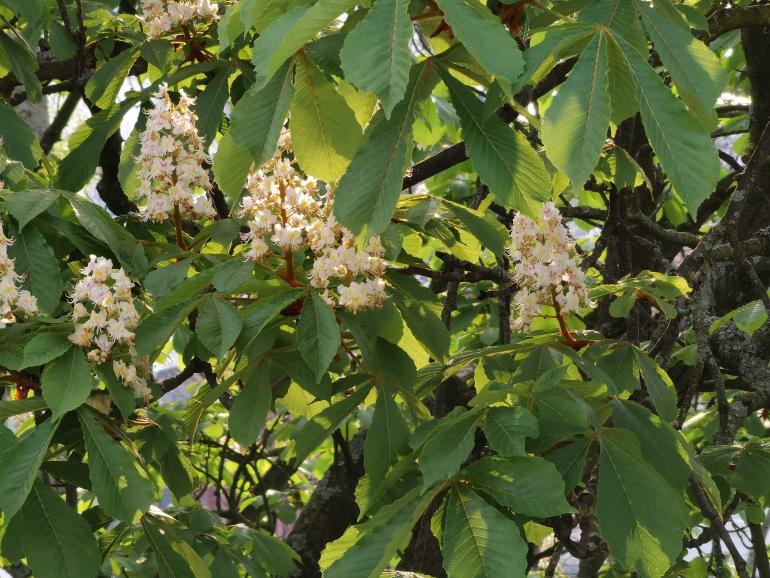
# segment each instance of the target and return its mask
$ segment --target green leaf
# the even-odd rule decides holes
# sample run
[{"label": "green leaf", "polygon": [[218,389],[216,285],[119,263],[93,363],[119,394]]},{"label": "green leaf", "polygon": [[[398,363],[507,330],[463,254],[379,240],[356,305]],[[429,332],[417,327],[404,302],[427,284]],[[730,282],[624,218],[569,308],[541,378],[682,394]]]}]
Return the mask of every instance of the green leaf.
[{"label": "green leaf", "polygon": [[24,367],[31,367],[43,365],[61,356],[74,345],[67,339],[67,335],[60,331],[45,331],[34,334],[24,346]]},{"label": "green leaf", "polygon": [[193,481],[197,473],[185,455],[175,446],[167,451],[160,460],[161,474],[169,489],[174,495],[180,501],[193,490]]},{"label": "green leaf", "polygon": [[3,513],[6,521],[14,517],[26,500],[45,456],[58,423],[51,418],[36,427],[16,445],[0,455],[0,500],[0,509]]},{"label": "green leaf", "polygon": [[226,7],[224,12],[219,19],[217,26],[217,34],[219,42],[219,49],[221,53],[233,45],[234,42],[246,31],[241,16],[242,10],[244,3],[240,2]]},{"label": "green leaf", "polygon": [[453,485],[446,502],[445,521],[443,528],[441,547],[444,560],[443,565],[449,578],[522,578],[526,575],[528,547],[516,524],[489,504],[477,494],[470,489]]},{"label": "green leaf", "polygon": [[228,132],[219,141],[217,150],[213,159],[213,172],[217,183],[222,191],[226,196],[229,204],[234,207],[238,202],[252,163],[252,157],[248,150],[236,144],[230,132]]},{"label": "green leaf", "polygon": [[[37,216],[47,210],[50,206],[59,196],[58,192],[53,190],[25,190],[14,194],[6,201],[6,207],[11,215],[16,219],[20,231],[24,229],[24,226]],[[0,104],[0,111],[2,107]]]},{"label": "green leaf", "polygon": [[32,27],[36,27],[38,25],[43,14],[43,0],[3,0],[3,3],[23,17]]},{"label": "green leaf", "polygon": [[151,354],[156,350],[164,346],[172,336],[179,325],[200,302],[202,298],[198,298],[186,303],[182,303],[159,312],[155,312],[141,319],[135,333],[135,342],[138,355],[142,356]]},{"label": "green leaf", "polygon": [[377,95],[380,99],[386,118],[389,118],[394,106],[403,99],[408,82],[411,59],[408,45],[413,33],[412,26],[408,11],[409,2],[405,0],[376,0],[363,19],[347,36],[340,54],[342,66],[346,79],[360,89]]},{"label": "green leaf", "polygon": [[487,413],[484,423],[484,431],[491,448],[500,455],[505,456],[525,455],[524,439],[527,437],[534,438],[538,437],[539,433],[538,423],[534,415],[524,407],[517,406],[515,407],[493,407]]},{"label": "green leaf", "polygon": [[449,89],[452,101],[459,115],[466,149],[479,176],[500,204],[520,211],[530,216],[537,216],[540,205],[550,197],[550,177],[541,160],[523,135],[509,127],[496,114],[485,116],[483,104],[468,87],[459,82],[446,71],[439,69],[442,79]]},{"label": "green leaf", "polygon": [[540,518],[554,516],[570,512],[571,508],[565,498],[564,482],[554,465],[542,458],[530,456],[515,456],[506,458],[488,457],[473,463],[467,469],[466,478],[475,489],[487,494],[500,504],[505,506],[517,513]]},{"label": "green leaf", "polygon": [[199,578],[192,570],[189,563],[172,546],[166,535],[162,533],[147,517],[142,517],[141,524],[150,547],[155,554],[155,558],[160,578]]},{"label": "green leaf", "polygon": [[85,355],[81,349],[73,347],[69,351],[46,366],[41,378],[43,396],[51,410],[54,418],[58,418],[68,411],[76,408],[86,401],[93,387],[93,381],[90,370],[90,366]]},{"label": "green leaf", "polygon": [[608,88],[607,38],[601,30],[584,50],[565,83],[559,86],[558,92],[544,115],[541,135],[548,157],[556,167],[568,176],[574,187],[582,187],[595,167],[606,139],[610,116],[610,104]]},{"label": "green leaf", "polygon": [[322,554],[319,562],[324,578],[379,578],[382,571],[408,540],[413,526],[434,499],[438,489],[419,496],[419,488],[414,488],[380,509],[365,523],[348,527],[342,537],[327,545]]},{"label": "green leaf", "polygon": [[258,90],[253,87],[247,91],[235,106],[231,118],[230,136],[235,144],[248,151],[258,166],[272,158],[275,153],[280,133],[284,125],[290,102],[294,96],[293,75],[293,61],[285,64],[262,89]]},{"label": "green leaf", "polygon": [[83,188],[94,174],[99,162],[100,154],[107,139],[119,128],[125,113],[136,103],[135,99],[131,98],[95,114],[78,127],[71,135],[69,141],[69,152],[59,165],[57,183],[60,188],[69,191],[76,192]]},{"label": "green leaf", "polygon": [[23,40],[18,39],[14,39],[4,32],[0,30],[0,50],[5,53],[6,60],[10,63],[11,68],[16,78],[21,81],[24,86],[27,98],[31,103],[35,104],[41,101],[42,93],[42,89],[40,81],[37,76],[38,65],[37,60],[32,51]]},{"label": "green leaf", "polygon": [[284,576],[289,574],[296,562],[301,562],[300,556],[290,547],[286,543],[264,531],[254,531],[252,542],[252,550],[251,554],[259,563],[264,568],[273,575],[280,576]]},{"label": "green leaf", "polygon": [[413,278],[394,272],[389,272],[387,278],[394,290],[393,299],[405,322],[415,337],[435,359],[442,360],[446,358],[448,354],[450,338],[448,330],[441,320],[441,306],[432,292]]},{"label": "green leaf", "polygon": [[52,475],[59,480],[64,482],[73,484],[77,487],[91,490],[91,483],[88,474],[88,466],[86,463],[74,461],[63,461],[49,460],[43,462],[41,469],[46,472]]},{"label": "green leaf", "polygon": [[35,576],[42,578],[91,578],[98,575],[101,564],[101,554],[89,524],[74,509],[69,506],[50,488],[44,482],[38,480],[34,484],[19,514],[21,519],[23,546],[27,561]]},{"label": "green leaf", "polygon": [[408,451],[409,429],[400,409],[390,394],[382,389],[379,390],[371,425],[368,429],[364,445],[364,466],[367,474],[372,482],[376,484],[383,480],[388,470],[397,460],[398,456]]},{"label": "green leaf", "polygon": [[352,394],[332,405],[315,416],[306,424],[296,437],[295,455],[298,463],[304,461],[352,412],[366,397],[370,390],[370,386],[362,386]]},{"label": "green leaf", "polygon": [[748,444],[736,460],[735,467],[731,479],[737,490],[745,493],[759,501],[770,493],[770,448],[756,444]]},{"label": "green leaf", "polygon": [[144,279],[143,284],[146,290],[150,292],[157,301],[169,293],[187,279],[187,275],[193,260],[191,259],[184,260],[171,263],[159,267],[149,272]]},{"label": "green leaf", "polygon": [[227,101],[229,92],[228,79],[230,72],[230,68],[224,68],[218,71],[208,83],[203,91],[197,98],[195,106],[195,111],[197,118],[197,128],[206,148],[212,143],[216,135],[222,119],[224,106]]},{"label": "green leaf", "polygon": [[427,489],[437,482],[447,480],[455,475],[472,450],[475,442],[475,435],[476,427],[480,418],[478,411],[462,411],[444,418],[430,430],[422,448],[419,458],[419,468],[423,475],[423,490]]},{"label": "green leaf", "polygon": [[35,169],[43,154],[42,150],[38,141],[29,125],[19,117],[15,110],[4,102],[0,102],[0,136],[2,136],[2,143],[10,157],[21,162],[27,169]]},{"label": "green leaf", "polygon": [[259,88],[265,85],[288,59],[308,42],[317,33],[333,22],[341,14],[354,6],[355,0],[319,0],[309,7],[296,6],[271,23],[255,41],[252,48],[252,58],[257,78],[255,86]]},{"label": "green leaf", "polygon": [[284,308],[293,303],[300,297],[301,291],[295,288],[284,286],[287,290],[281,290],[273,294],[261,294],[256,302],[243,309],[243,327],[240,335],[236,343],[236,349],[242,354],[246,354],[252,344],[262,331]]},{"label": "green leaf", "polygon": [[751,336],[767,321],[768,315],[764,305],[761,300],[756,300],[740,307],[735,310],[733,317],[736,327]]},{"label": "green leaf", "polygon": [[126,76],[139,55],[138,48],[134,47],[125,50],[98,67],[87,83],[85,89],[86,95],[98,108],[107,109],[113,105]]},{"label": "green leaf", "polygon": [[272,384],[270,378],[270,365],[269,358],[264,358],[251,370],[243,380],[243,388],[234,401],[230,411],[229,420],[230,432],[235,440],[244,447],[248,447],[255,443],[260,432],[264,427],[266,417],[272,403]]},{"label": "green leaf", "polygon": [[123,268],[130,277],[141,278],[147,273],[148,263],[143,247],[132,234],[122,226],[103,209],[97,205],[80,196],[69,193],[65,193],[81,224],[95,237],[104,243],[114,252]]},{"label": "green leaf", "polygon": [[677,414],[677,407],[675,389],[673,383],[668,375],[652,358],[642,351],[635,349],[636,359],[648,393],[659,415],[667,422],[672,422]]},{"label": "green leaf", "polygon": [[618,55],[625,63],[633,79],[643,124],[653,149],[676,191],[682,198],[691,215],[695,215],[702,201],[709,196],[714,189],[719,177],[719,162],[716,149],[708,133],[699,122],[669,90],[658,75],[639,54],[621,37],[609,35],[620,51]]},{"label": "green leaf", "polygon": [[357,149],[361,139],[361,129],[352,111],[343,97],[336,92],[334,85],[310,60],[307,56],[302,55],[297,58],[296,73],[294,85],[296,91],[291,106],[291,118],[292,140],[297,161],[305,172],[327,182],[337,181],[344,172]]},{"label": "green leaf", "polygon": [[586,463],[586,459],[588,451],[593,440],[589,437],[583,437],[567,444],[561,446],[556,449],[545,454],[545,458],[556,466],[563,478],[565,489],[568,493],[574,489],[582,478]]},{"label": "green leaf", "polygon": [[78,413],[84,437],[93,489],[101,507],[108,515],[128,523],[133,522],[137,512],[145,512],[154,500],[152,482],[141,474],[133,457],[120,443],[111,438],[89,408],[80,409]]},{"label": "green leaf", "polygon": [[630,290],[626,291],[612,301],[609,308],[609,312],[612,317],[619,318],[625,318],[630,312],[636,302],[636,290],[632,288]]},{"label": "green leaf", "polygon": [[[246,30],[252,30],[260,35],[271,22],[277,19],[286,11],[289,4],[288,0],[243,0],[240,16]],[[295,2],[291,4],[304,4],[307,2]]]},{"label": "green leaf", "polygon": [[63,289],[63,283],[59,267],[59,261],[39,230],[34,226],[28,226],[22,231],[15,235],[15,242],[7,248],[8,255],[14,260],[16,274],[24,276],[22,287],[30,291],[38,299],[38,308],[41,312],[50,313],[58,306]]},{"label": "green leaf", "polygon": [[200,272],[185,279],[156,302],[156,312],[160,312],[178,305],[188,303],[193,299],[206,297],[207,290],[211,284],[213,277],[222,265],[216,265],[218,266],[205,268]]},{"label": "green leaf", "polygon": [[29,412],[45,409],[47,405],[42,397],[30,397],[25,399],[13,400],[6,400],[0,401],[0,421],[5,421],[10,417]]},{"label": "green leaf", "polygon": [[647,56],[648,46],[647,39],[642,28],[634,3],[627,0],[590,0],[581,10],[579,14],[579,21],[581,22],[603,25],[624,38],[630,44],[643,56]]},{"label": "green leaf", "polygon": [[403,178],[410,161],[413,147],[413,128],[415,117],[414,108],[429,83],[426,79],[430,72],[425,63],[413,66],[405,97],[393,110],[389,119],[385,119],[384,112],[377,112],[365,131],[363,141],[345,173],[342,177],[335,192],[334,213],[339,222],[356,234],[366,229],[370,235],[382,232],[389,224],[402,188]]},{"label": "green leaf", "polygon": [[637,0],[635,3],[640,13],[645,27],[663,63],[671,74],[680,95],[692,113],[696,115],[706,130],[714,130],[718,120],[714,107],[715,102],[722,93],[726,82],[726,74],[718,58],[705,44],[693,37],[689,30],[673,23],[650,6]]},{"label": "green leaf", "polygon": [[303,358],[315,375],[317,382],[321,381],[338,350],[341,342],[339,326],[333,312],[316,291],[311,293],[305,300],[300,318],[297,325],[296,334],[299,350]]},{"label": "green leaf", "polygon": [[637,572],[641,578],[656,578],[664,575],[683,550],[683,533],[688,520],[683,494],[673,489],[664,476],[657,472],[642,456],[637,438],[628,430],[603,428],[599,438],[601,447],[596,510],[600,534],[607,543],[611,554],[624,568]]},{"label": "green leaf", "polygon": [[254,280],[254,263],[240,259],[236,259],[222,265],[212,279],[212,284],[217,291],[228,293],[239,293],[239,289],[252,284]]},{"label": "green leaf", "polygon": [[157,39],[142,43],[140,49],[140,53],[147,62],[162,72],[166,71],[174,53],[174,48],[170,41],[165,39]]},{"label": "green leaf", "polygon": [[656,468],[658,472],[664,476],[675,489],[682,491],[693,473],[689,464],[689,458],[687,452],[683,446],[678,433],[670,425],[641,405],[632,401],[615,398],[612,402],[613,410],[613,425],[632,431],[640,441],[640,450],[642,455],[647,462]]},{"label": "green leaf", "polygon": [[201,343],[221,360],[236,341],[242,327],[242,319],[237,309],[229,302],[217,297],[208,297],[200,309],[196,324],[196,334]]},{"label": "green leaf", "polygon": [[524,63],[521,51],[513,38],[503,26],[498,18],[485,6],[475,0],[437,0],[437,4],[443,13],[446,22],[471,55],[492,75],[510,85],[514,83],[523,71]]},{"label": "green leaf", "polygon": [[467,230],[496,255],[502,257],[505,253],[505,247],[509,240],[509,235],[506,229],[496,218],[486,216],[484,213],[450,201],[441,197],[442,204],[447,208],[449,213]]}]

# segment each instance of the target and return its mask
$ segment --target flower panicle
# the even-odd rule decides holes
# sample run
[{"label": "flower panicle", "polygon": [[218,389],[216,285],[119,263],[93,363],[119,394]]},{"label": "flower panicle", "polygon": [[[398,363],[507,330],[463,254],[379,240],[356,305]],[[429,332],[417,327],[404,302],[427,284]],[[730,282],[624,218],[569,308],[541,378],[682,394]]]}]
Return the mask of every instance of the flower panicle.
[{"label": "flower panicle", "polygon": [[0,327],[9,322],[15,321],[15,315],[21,313],[27,316],[32,316],[38,312],[37,298],[27,290],[20,287],[24,277],[16,273],[14,262],[8,255],[8,248],[14,241],[6,236],[3,229],[2,222],[0,222]]},{"label": "flower panicle", "polygon": [[363,248],[358,247],[354,235],[335,220],[333,213],[333,195],[328,186],[326,194],[321,195],[315,179],[301,175],[290,157],[292,151],[291,134],[287,131],[282,134],[274,157],[259,169],[250,174],[246,186],[248,194],[244,197],[238,215],[247,219],[249,231],[243,234],[243,238],[250,246],[244,255],[247,260],[260,261],[272,253],[271,243],[281,255],[290,259],[292,254],[308,247],[314,257],[309,276],[311,286],[322,291],[323,299],[332,307],[338,305],[354,312],[381,307],[386,297],[383,276],[385,270],[384,251],[378,236],[372,237]]},{"label": "flower panicle", "polygon": [[153,107],[147,110],[147,128],[140,136],[141,151],[137,159],[139,165],[138,176],[140,183],[136,194],[147,201],[140,210],[143,218],[158,222],[172,218],[177,210],[182,217],[200,218],[215,216],[213,204],[207,195],[212,186],[208,172],[204,165],[210,161],[204,149],[204,144],[196,129],[197,118],[191,107],[195,102],[182,91],[176,104],[170,98],[167,85],[163,83],[151,99]]},{"label": "flower panicle", "polygon": [[533,318],[539,316],[541,305],[552,305],[563,320],[571,313],[576,313],[590,304],[584,273],[578,265],[574,241],[561,221],[561,214],[552,202],[548,202],[540,210],[538,223],[520,213],[514,217],[510,232],[511,242],[508,253],[513,265],[513,279],[519,287],[514,299],[517,317],[512,321],[517,328],[523,329],[529,326]]},{"label": "flower panicle", "polygon": [[[138,359],[134,346],[135,332],[139,319],[139,314],[133,302],[132,291],[134,284],[122,268],[114,268],[111,259],[91,255],[88,263],[80,271],[81,276],[68,296],[72,306],[73,332],[67,337],[74,345],[88,350],[87,357],[92,364],[103,364],[111,359],[116,377],[125,385],[132,388],[137,396],[148,400],[151,394],[145,378],[141,376],[144,361]],[[127,362],[120,357],[127,357],[131,360]]]},{"label": "flower panicle", "polygon": [[205,0],[142,0],[140,20],[143,22],[147,36],[151,39],[158,39],[167,34],[178,31],[183,28],[191,28],[216,21],[218,17],[218,4]]}]

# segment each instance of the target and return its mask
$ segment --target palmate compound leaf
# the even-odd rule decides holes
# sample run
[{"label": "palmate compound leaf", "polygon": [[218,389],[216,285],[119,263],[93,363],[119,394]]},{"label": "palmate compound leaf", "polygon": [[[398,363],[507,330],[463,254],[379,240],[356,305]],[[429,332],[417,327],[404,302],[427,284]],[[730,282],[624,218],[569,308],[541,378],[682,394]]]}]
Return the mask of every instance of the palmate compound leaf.
[{"label": "palmate compound leaf", "polygon": [[607,543],[611,554],[624,568],[637,572],[641,578],[658,578],[664,575],[683,548],[683,533],[687,523],[687,513],[683,493],[674,489],[665,477],[652,466],[642,455],[638,438],[631,431],[618,428],[602,428],[598,439],[601,447],[596,512],[600,534]]},{"label": "palmate compound leaf", "polygon": [[522,577],[526,575],[528,549],[516,523],[489,504],[473,490],[453,484],[447,499],[441,547],[444,560],[443,564],[449,578],[511,578]]},{"label": "palmate compound leaf", "polygon": [[395,105],[403,99],[408,82],[411,59],[408,44],[413,32],[408,10],[409,2],[405,0],[376,0],[362,21],[347,36],[340,55],[345,78],[361,90],[373,93],[379,97],[386,117],[388,119]]},{"label": "palmate compound leaf", "polygon": [[334,182],[341,177],[357,149],[361,139],[361,129],[353,112],[345,100],[335,89],[334,83],[305,55],[298,55],[294,85],[295,93],[291,106],[291,126],[294,151],[298,163],[305,172],[327,182]]},{"label": "palmate compound leaf", "polygon": [[442,79],[449,89],[453,105],[459,114],[466,149],[479,176],[500,204],[520,211],[530,216],[535,216],[541,204],[549,198],[551,185],[550,176],[541,160],[523,135],[509,127],[495,114],[488,115],[484,114],[484,105],[469,88],[458,81],[446,71],[439,68]]},{"label": "palmate compound leaf", "polygon": [[607,37],[601,29],[584,50],[565,83],[559,86],[558,92],[544,115],[541,135],[548,157],[556,167],[568,176],[574,187],[581,187],[595,167],[606,139],[610,116],[610,103],[608,87],[608,76]]},{"label": "palmate compound leaf", "polygon": [[633,81],[642,120],[647,135],[654,151],[676,191],[681,197],[691,215],[695,215],[699,206],[713,191],[719,177],[719,163],[717,151],[708,133],[701,124],[669,90],[655,71],[639,53],[619,35],[609,33],[610,51],[618,64],[610,74],[618,74],[618,67],[622,68],[621,75]]}]

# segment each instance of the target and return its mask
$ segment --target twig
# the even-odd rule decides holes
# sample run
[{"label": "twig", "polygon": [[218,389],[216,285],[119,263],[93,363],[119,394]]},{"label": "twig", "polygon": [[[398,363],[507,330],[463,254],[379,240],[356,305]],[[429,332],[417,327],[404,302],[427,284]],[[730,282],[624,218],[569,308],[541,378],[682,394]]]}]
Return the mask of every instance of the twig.
[{"label": "twig", "polygon": [[691,478],[690,483],[695,499],[703,514],[711,523],[711,526],[716,529],[716,534],[725,545],[732,556],[736,572],[740,578],[750,578],[746,568],[746,563],[734,543],[730,535],[726,529],[719,514],[714,508],[705,493],[704,489],[695,478]]}]

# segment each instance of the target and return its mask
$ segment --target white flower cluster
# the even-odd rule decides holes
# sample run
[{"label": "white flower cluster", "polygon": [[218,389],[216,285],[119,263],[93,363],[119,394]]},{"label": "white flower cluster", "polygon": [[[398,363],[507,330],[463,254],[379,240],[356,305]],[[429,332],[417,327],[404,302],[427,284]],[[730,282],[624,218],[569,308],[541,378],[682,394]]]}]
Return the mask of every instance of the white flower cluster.
[{"label": "white flower cluster", "polygon": [[246,186],[248,193],[243,199],[239,215],[248,219],[249,232],[242,237],[251,246],[244,255],[249,260],[260,261],[272,252],[268,240],[280,250],[280,255],[290,261],[294,253],[306,247],[310,248],[315,257],[310,274],[310,282],[313,287],[324,290],[322,295],[330,307],[338,304],[353,312],[380,307],[386,298],[383,277],[385,265],[379,237],[371,238],[364,249],[358,248],[354,235],[335,220],[332,211],[333,197],[329,194],[322,198],[312,177],[303,178],[289,158],[292,148],[290,137],[287,131],[282,136],[275,156],[259,170],[250,174]]},{"label": "white flower cluster", "polygon": [[15,272],[14,261],[8,257],[7,248],[12,244],[12,240],[5,236],[1,221],[0,224],[0,328],[4,324],[5,320],[16,311],[20,311],[27,315],[31,315],[37,312],[37,299],[28,291],[18,287],[23,278]]},{"label": "white flower cluster", "polygon": [[324,289],[323,297],[330,305],[334,306],[335,294],[328,289],[332,280],[337,280],[336,297],[339,305],[354,313],[359,311],[381,307],[386,299],[384,278],[385,263],[383,259],[384,251],[378,236],[371,237],[363,249],[358,248],[354,235],[336,221],[331,213],[331,199],[327,202],[328,216],[324,219],[315,219],[308,231],[308,239],[312,249],[316,256],[310,274],[310,282],[313,287]]},{"label": "white flower cluster", "polygon": [[82,348],[92,348],[87,355],[90,362],[100,365],[112,357],[115,375],[125,385],[132,388],[138,397],[149,398],[150,392],[146,380],[138,375],[136,364],[132,362],[128,363],[120,359],[115,359],[117,349],[121,349],[121,353],[135,359],[134,342],[134,331],[138,323],[139,315],[133,303],[131,291],[134,285],[122,269],[114,269],[111,260],[91,255],[89,262],[81,271],[83,277],[77,282],[69,296],[70,300],[73,305],[72,318],[74,330],[68,337],[71,342]]},{"label": "white flower cluster", "polygon": [[540,225],[520,213],[515,216],[510,231],[512,243],[508,253],[514,265],[513,279],[520,286],[514,300],[519,315],[514,322],[520,328],[526,327],[539,313],[541,304],[554,306],[561,317],[566,318],[570,312],[577,312],[589,303],[584,273],[577,264],[574,241],[562,224],[560,211],[549,201],[540,210]]},{"label": "white flower cluster", "polygon": [[174,104],[169,96],[167,85],[163,83],[151,99],[154,108],[148,110],[146,130],[140,135],[141,153],[137,160],[140,164],[138,175],[140,182],[137,193],[140,198],[147,198],[147,203],[141,210],[144,217],[157,222],[168,220],[178,209],[181,216],[198,217],[210,217],[215,215],[214,208],[206,193],[211,187],[209,176],[203,165],[208,160],[203,143],[196,130],[196,114],[190,109],[195,100],[188,97],[180,90],[179,104]]},{"label": "white flower cluster", "polygon": [[193,28],[200,24],[212,22],[217,19],[218,5],[207,0],[142,0],[142,14],[140,19],[146,27],[146,32],[149,38],[156,39],[172,31],[177,31],[182,28]]}]

